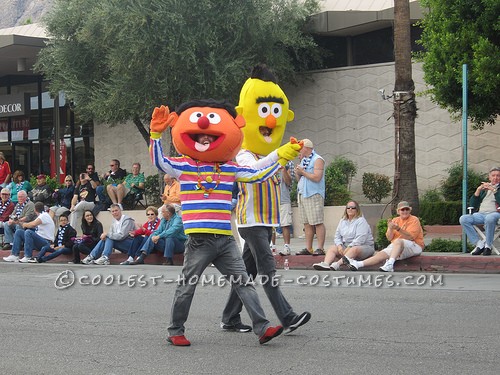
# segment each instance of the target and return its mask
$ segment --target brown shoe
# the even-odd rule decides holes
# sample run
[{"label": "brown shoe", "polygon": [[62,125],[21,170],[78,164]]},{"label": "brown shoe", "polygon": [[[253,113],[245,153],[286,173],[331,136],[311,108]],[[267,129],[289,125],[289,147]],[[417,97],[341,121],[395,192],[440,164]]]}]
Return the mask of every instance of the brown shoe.
[{"label": "brown shoe", "polygon": [[312,253],[306,248],[302,249],[301,251],[297,252],[296,251],[296,255],[312,255]]},{"label": "brown shoe", "polygon": [[321,255],[325,255],[325,253],[323,249],[316,249],[313,253],[312,255],[316,256]]}]

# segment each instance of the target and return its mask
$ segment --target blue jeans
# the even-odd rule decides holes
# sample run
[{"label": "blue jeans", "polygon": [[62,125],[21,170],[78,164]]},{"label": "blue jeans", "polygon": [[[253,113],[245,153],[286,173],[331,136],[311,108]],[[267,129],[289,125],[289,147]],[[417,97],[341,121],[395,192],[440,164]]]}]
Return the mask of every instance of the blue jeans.
[{"label": "blue jeans", "polygon": [[465,232],[470,243],[476,245],[479,240],[479,237],[473,226],[479,224],[484,224],[486,241],[485,245],[490,248],[491,248],[493,242],[494,234],[497,223],[500,218],[500,213],[496,212],[486,214],[477,212],[472,214],[462,215],[459,220]]},{"label": "blue jeans", "polygon": [[185,249],[185,242],[172,237],[164,238],[160,238],[156,244],[152,240],[151,236],[146,238],[141,245],[139,250],[136,255],[140,255],[141,252],[143,252],[147,255],[151,254],[152,250],[163,251],[164,257],[172,259],[175,252],[176,253],[183,253]]},{"label": "blue jeans", "polygon": [[[243,258],[248,274],[256,278],[257,274],[267,276],[268,280],[272,280],[276,274],[275,261],[269,245],[272,234],[272,228],[263,226],[255,226],[253,227],[242,227],[238,229],[241,236],[245,241],[243,252]],[[283,295],[278,283],[266,282],[263,285],[264,290],[279,320],[284,327],[289,327],[297,315],[292,308]],[[235,291],[232,288],[230,294],[222,315],[222,322],[226,324],[236,324],[241,322],[240,313],[242,309],[242,303]]]},{"label": "blue jeans", "polygon": [[45,246],[50,245],[50,241],[38,235],[35,231],[31,230],[27,230],[25,233],[24,253],[25,257],[32,257],[33,250],[40,250]]},{"label": "blue jeans", "polygon": [[25,239],[25,230],[20,227],[15,231],[13,240],[13,244],[11,252],[12,255],[19,256],[20,252],[23,247],[23,246]]},{"label": "blue jeans", "polygon": [[142,249],[142,245],[146,242],[149,237],[150,236],[136,236],[135,238],[134,236],[132,243],[130,247],[127,255],[131,257],[135,257],[135,256],[140,254],[140,249]]},{"label": "blue jeans", "polygon": [[209,234],[194,234],[187,237],[184,265],[181,274],[182,280],[178,283],[175,293],[171,311],[171,318],[168,330],[170,336],[183,335],[185,330],[184,324],[187,319],[194,294],[197,285],[194,281],[199,279],[206,267],[213,263],[226,279],[231,278],[242,281],[232,283],[232,287],[242,301],[253,323],[253,330],[258,336],[262,336],[270,324],[266,318],[254,286],[248,282],[249,278],[235,240],[232,236]]},{"label": "blue jeans", "polygon": [[14,236],[15,231],[16,231],[19,229],[23,230],[22,226],[18,225],[18,224],[11,226],[10,226],[6,223],[4,226],[4,243],[13,244]]},{"label": "blue jeans", "polygon": [[[55,250],[49,245],[45,245],[47,246],[42,247],[37,257],[40,263],[41,262],[46,262],[55,258],[63,254],[72,254],[72,249],[68,248],[65,247],[57,250]],[[44,256],[48,251],[50,254],[46,256]]]},{"label": "blue jeans", "polygon": [[116,249],[123,253],[128,253],[133,242],[133,237],[128,237],[123,240],[114,240],[107,238],[104,240],[100,240],[94,248],[90,254],[95,260],[102,255],[103,256],[109,257],[114,249]]},{"label": "blue jeans", "polygon": [[99,202],[104,206],[106,206],[110,205],[110,201],[104,191],[105,191],[105,187],[104,185],[100,185],[96,187],[96,193],[99,198]]}]

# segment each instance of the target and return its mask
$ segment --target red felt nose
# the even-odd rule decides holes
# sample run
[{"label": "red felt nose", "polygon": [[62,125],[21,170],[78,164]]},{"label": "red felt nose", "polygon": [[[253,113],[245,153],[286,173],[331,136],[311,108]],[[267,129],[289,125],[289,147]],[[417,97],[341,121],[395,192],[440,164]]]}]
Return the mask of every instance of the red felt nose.
[{"label": "red felt nose", "polygon": [[210,124],[208,118],[205,116],[203,116],[199,118],[197,122],[199,127],[202,129],[207,129]]}]

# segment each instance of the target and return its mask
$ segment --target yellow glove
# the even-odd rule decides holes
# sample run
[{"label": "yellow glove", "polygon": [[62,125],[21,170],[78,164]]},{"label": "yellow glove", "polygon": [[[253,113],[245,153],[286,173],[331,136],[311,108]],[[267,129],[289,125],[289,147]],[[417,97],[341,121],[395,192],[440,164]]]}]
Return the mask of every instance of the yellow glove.
[{"label": "yellow glove", "polygon": [[282,167],[286,167],[285,166],[288,162],[288,160],[283,158],[280,158],[278,161],[278,162]]},{"label": "yellow glove", "polygon": [[291,141],[282,146],[277,149],[277,154],[279,158],[282,158],[287,160],[291,160],[295,159],[298,155],[302,147],[300,143],[293,142],[293,138]]},{"label": "yellow glove", "polygon": [[161,137],[161,133],[168,127],[168,121],[170,114],[169,108],[163,105],[155,108],[152,117],[150,124],[150,128],[151,138],[155,139],[159,139]]}]

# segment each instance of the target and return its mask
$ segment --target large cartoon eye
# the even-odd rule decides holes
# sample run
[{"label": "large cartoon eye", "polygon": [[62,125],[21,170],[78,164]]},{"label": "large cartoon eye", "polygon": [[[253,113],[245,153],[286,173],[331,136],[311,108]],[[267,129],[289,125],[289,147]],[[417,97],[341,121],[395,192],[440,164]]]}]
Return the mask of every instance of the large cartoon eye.
[{"label": "large cartoon eye", "polygon": [[195,123],[197,123],[199,118],[203,116],[203,113],[201,112],[193,112],[189,117],[190,122]]},{"label": "large cartoon eye", "polygon": [[258,108],[258,113],[261,118],[266,118],[271,113],[271,109],[269,105],[265,103],[261,103]]},{"label": "large cartoon eye", "polygon": [[221,118],[219,114],[215,113],[209,113],[207,116],[207,117],[209,120],[210,124],[217,124],[221,122]]},{"label": "large cartoon eye", "polygon": [[274,103],[271,108],[271,112],[275,118],[277,118],[281,116],[282,112],[282,105],[277,103]]}]

